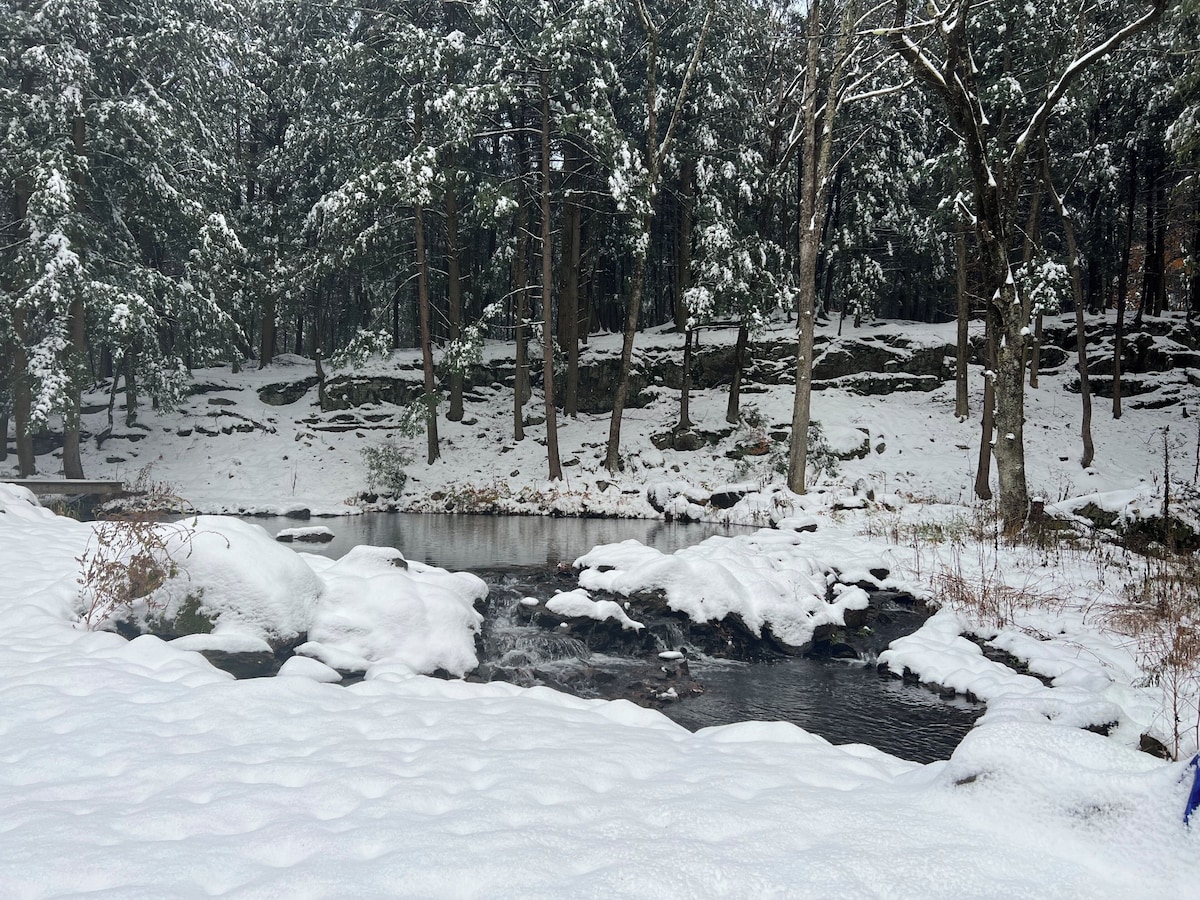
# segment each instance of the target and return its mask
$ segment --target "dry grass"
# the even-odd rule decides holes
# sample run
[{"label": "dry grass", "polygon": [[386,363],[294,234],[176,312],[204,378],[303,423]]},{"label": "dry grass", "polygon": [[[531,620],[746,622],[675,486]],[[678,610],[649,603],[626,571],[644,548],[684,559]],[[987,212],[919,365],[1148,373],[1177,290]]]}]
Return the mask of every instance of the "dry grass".
[{"label": "dry grass", "polygon": [[1194,557],[1148,558],[1142,574],[1124,585],[1121,600],[1100,609],[1100,621],[1107,628],[1134,641],[1139,664],[1146,673],[1148,684],[1161,688],[1164,696],[1164,710],[1173,753],[1178,759],[1186,737],[1191,736],[1193,746],[1200,745],[1200,567]]},{"label": "dry grass", "polygon": [[122,512],[95,525],[93,534],[78,561],[80,565],[79,585],[83,624],[91,630],[100,627],[115,615],[131,611],[136,602],[146,600],[179,570],[177,556],[190,554],[191,531],[184,523],[162,524],[163,517],[188,511],[188,505],[169,486],[151,480],[148,466],[139,473],[134,485],[136,502],[125,506]]}]

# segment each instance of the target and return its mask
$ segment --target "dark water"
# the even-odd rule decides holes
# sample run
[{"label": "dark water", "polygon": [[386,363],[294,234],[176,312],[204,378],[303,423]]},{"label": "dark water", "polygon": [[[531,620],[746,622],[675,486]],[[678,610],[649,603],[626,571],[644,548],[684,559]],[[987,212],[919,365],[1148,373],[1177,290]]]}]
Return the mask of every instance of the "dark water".
[{"label": "dark water", "polygon": [[[301,522],[280,517],[251,519],[274,534],[285,528],[324,525],[337,535],[327,544],[295,544],[296,549],[337,557],[359,544],[397,547],[409,558],[452,570],[477,572],[494,586],[488,612],[489,649],[494,657],[520,657],[530,671],[556,672],[555,682],[586,696],[589,691],[574,689],[570,671],[584,669],[590,674],[647,662],[596,656],[578,641],[531,627],[514,626],[503,613],[519,595],[551,596],[555,589],[574,588],[573,578],[546,573],[562,564],[568,565],[596,545],[633,538],[668,553],[699,542],[714,534],[749,533],[752,529],[705,524],[665,523],[661,521],[460,515],[377,514]],[[929,690],[878,674],[872,661],[790,659],[769,663],[741,663],[689,657],[690,676],[704,687],[704,693],[663,707],[664,714],[691,729],[748,720],[789,721],[836,743],[866,743],[906,759],[922,762],[948,758],[983,709],[962,700],[947,701]],[[506,605],[495,601],[499,595],[509,595]]]},{"label": "dark water", "polygon": [[981,713],[983,708],[960,699],[946,701],[931,691],[878,673],[873,662],[804,659],[799,658],[770,663],[699,661],[690,664],[692,676],[704,685],[706,693],[663,709],[667,716],[691,729],[748,720],[786,720],[836,743],[867,743],[896,756],[920,762],[947,758]]}]

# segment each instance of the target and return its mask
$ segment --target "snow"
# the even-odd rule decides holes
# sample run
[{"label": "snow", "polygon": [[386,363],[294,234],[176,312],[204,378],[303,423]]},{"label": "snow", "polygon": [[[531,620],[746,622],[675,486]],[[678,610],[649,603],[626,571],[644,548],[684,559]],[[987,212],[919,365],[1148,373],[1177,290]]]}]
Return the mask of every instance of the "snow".
[{"label": "snow", "polygon": [[778,639],[798,647],[808,643],[816,627],[825,624],[844,624],[844,610],[865,608],[869,602],[866,593],[859,589],[837,591],[833,602],[826,602],[828,565],[805,544],[802,533],[764,529],[753,535],[728,538],[717,536],[669,555],[635,541],[599,546],[577,560],[580,586],[592,590],[604,590],[627,596],[650,591],[663,591],[669,608],[685,613],[696,622],[718,621],[736,613],[756,635],[767,625]]},{"label": "snow", "polygon": [[591,599],[585,590],[579,589],[573,591],[561,592],[546,602],[548,610],[563,616],[592,618],[599,621],[616,620],[624,630],[641,630],[644,625],[631,619],[620,605],[614,601],[608,600],[596,601]]},{"label": "snow", "polygon": [[[629,411],[623,474],[600,469],[606,416],[565,420],[560,437],[569,483],[547,487],[538,438],[514,444],[503,403],[469,401],[464,422],[444,424],[442,462],[410,465],[405,507],[435,509],[434,495],[493,489],[503,510],[653,515],[647,494],[712,519],[775,527],[666,554],[633,542],[596,547],[577,560],[580,587],[548,602],[633,621],[623,606],[591,595],[660,592],[667,604],[700,620],[732,615],[796,644],[866,602],[864,582],[947,602],[917,633],[895,642],[879,659],[893,671],[985,699],[988,711],[949,760],[920,766],[864,745],[838,746],[784,722],[747,722],[689,733],[660,714],[623,701],[585,701],[550,690],[432,678],[423,673],[464,674],[474,668],[481,580],[406,559],[396,549],[360,547],[336,559],[295,552],[258,526],[207,514],[166,527],[181,569],[154,599],[176,606],[198,591],[214,631],[167,641],[82,628],[77,572],[95,528],[45,511],[25,489],[0,487],[0,896],[463,897],[1200,896],[1200,831],[1180,823],[1192,776],[1185,762],[1163,762],[1133,749],[1142,733],[1171,737],[1169,697],[1149,679],[1135,646],[1097,621],[1142,562],[1120,550],[1010,548],[977,543],[970,494],[979,427],[953,418],[953,384],[932,392],[863,398],[836,384],[812,398],[830,445],[848,452],[869,438],[869,453],[823,475],[802,498],[781,489],[767,459],[734,462],[724,452],[749,434],[743,426],[706,453],[656,449],[648,439],[675,399],[665,388],[649,408]],[[203,511],[351,513],[366,482],[360,437],[302,400],[280,408],[260,402],[254,389],[305,373],[302,359],[254,373],[200,372],[254,429],[224,433],[227,412],[195,394],[178,413],[144,412],[146,439],[85,447],[88,474],[124,478],[147,462]],[[1090,503],[1125,518],[1151,513],[1161,501],[1158,429],[1179,414],[1127,406],[1123,419],[1097,426],[1095,466],[1081,471],[1073,456],[1080,414],[1061,373],[1047,372],[1028,396],[1025,438],[1032,486],[1056,515],[1071,516]],[[255,651],[305,637],[276,677],[239,681],[212,666],[199,650]],[[1015,591],[1001,621],[947,595],[947,573]],[[767,432],[788,422],[791,398],[785,384],[753,396]],[[691,416],[712,430],[723,426],[724,393],[696,391]],[[953,326],[904,326],[915,347],[939,347]],[[357,419],[354,428],[412,449],[390,424]],[[729,485],[749,492],[727,511],[707,505],[707,495]],[[985,657],[981,644],[1022,660],[1026,673]],[[1190,472],[1190,447],[1172,447],[1174,472]],[[674,346],[678,336],[649,333],[639,348]],[[618,340],[595,338],[588,353],[615,353]],[[1185,728],[1182,754],[1196,745]]]}]

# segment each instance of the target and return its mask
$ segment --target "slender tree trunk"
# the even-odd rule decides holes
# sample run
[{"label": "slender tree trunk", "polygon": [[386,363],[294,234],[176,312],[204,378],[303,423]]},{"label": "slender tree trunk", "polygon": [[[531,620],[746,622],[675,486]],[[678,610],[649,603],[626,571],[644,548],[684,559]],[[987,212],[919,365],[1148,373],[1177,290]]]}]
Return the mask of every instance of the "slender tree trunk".
[{"label": "slender tree trunk", "polygon": [[12,382],[13,414],[19,477],[28,477],[36,474],[35,458],[30,427],[32,399],[28,373],[27,337],[24,312],[18,309],[13,312],[14,340],[14,352],[12,362],[13,378]]},{"label": "slender tree trunk", "polygon": [[[447,247],[447,285],[449,338],[452,342],[461,339],[462,308],[461,255],[457,189],[452,175],[447,181],[445,200]],[[455,422],[461,421],[463,417],[463,374],[461,370],[451,370],[450,375],[450,399],[447,420]]]},{"label": "slender tree trunk", "polygon": [[[843,70],[854,35],[848,20],[843,20],[833,63],[821,63],[821,42],[830,25],[822,21],[823,6],[819,0],[810,0],[806,30],[806,71],[800,115],[802,135],[800,154],[801,175],[799,215],[797,353],[795,368],[795,386],[787,479],[789,489],[798,495],[806,492],[807,443],[811,417],[812,378],[817,285],[816,272],[830,184],[829,173],[835,122]],[[826,99],[820,109],[817,103],[818,92]]]},{"label": "slender tree trunk", "polygon": [[567,177],[569,186],[563,213],[563,245],[560,262],[563,273],[559,304],[559,325],[560,343],[566,351],[567,361],[566,390],[564,400],[564,413],[568,416],[577,416],[578,408],[579,360],[579,294],[582,245],[582,210],[578,197],[578,152],[569,143],[565,154],[568,166]]},{"label": "slender tree trunk", "polygon": [[1192,207],[1193,226],[1190,253],[1191,259],[1191,270],[1189,282],[1186,319],[1191,323],[1200,307],[1200,186],[1198,186]]},{"label": "slender tree trunk", "polygon": [[996,354],[995,317],[989,306],[985,316],[985,343],[986,369],[982,415],[981,420],[981,435],[975,482],[975,494],[981,500],[992,500],[993,494],[990,485],[990,476],[995,425],[994,415],[995,405],[995,391],[993,382]]},{"label": "slender tree trunk", "polygon": [[969,338],[970,303],[968,293],[966,229],[960,219],[956,225],[956,298],[957,320],[956,363],[956,398],[955,415],[962,421],[969,417],[968,364],[970,351]]},{"label": "slender tree trunk", "polygon": [[523,421],[523,407],[529,395],[529,368],[526,329],[526,321],[529,315],[528,304],[527,244],[526,235],[529,227],[526,200],[521,198],[517,222],[516,257],[514,265],[513,282],[516,303],[515,318],[514,425],[514,441],[524,440]]},{"label": "slender tree trunk", "polygon": [[1127,199],[1127,219],[1117,289],[1117,312],[1113,345],[1112,378],[1112,414],[1114,419],[1120,419],[1122,414],[1121,378],[1124,341],[1125,318],[1127,306],[1128,282],[1137,196],[1137,152],[1131,151],[1129,161],[1129,187]]},{"label": "slender tree trunk", "polygon": [[432,464],[440,458],[440,452],[437,425],[437,400],[430,321],[429,279],[423,207],[417,204],[414,209],[416,260],[418,279],[418,300],[425,394],[423,401],[427,407],[426,417],[427,429],[427,463]]},{"label": "slender tree trunk", "polygon": [[683,431],[691,428],[693,423],[690,419],[690,395],[692,379],[691,375],[693,348],[693,330],[689,327],[685,332],[684,344],[683,367],[681,382],[680,411],[679,421],[676,430]]},{"label": "slender tree trunk", "polygon": [[136,348],[131,347],[125,356],[124,363],[126,411],[125,416],[125,427],[133,427],[137,420],[137,409],[138,403],[136,373]]},{"label": "slender tree trunk", "polygon": [[682,164],[680,176],[679,222],[676,240],[675,268],[674,322],[677,331],[683,333],[687,331],[689,314],[686,298],[687,292],[691,285],[691,265],[694,224],[694,182],[695,162],[689,159]]},{"label": "slender tree trunk", "polygon": [[[82,373],[83,362],[86,357],[86,326],[84,298],[78,289],[73,295],[68,314],[68,330],[70,337],[70,345],[65,363],[70,375],[70,397],[63,417],[64,425],[63,465],[64,477],[71,479],[82,479],[84,475],[81,458],[80,445]],[[78,163],[74,175],[77,192],[76,202],[82,206],[85,187],[82,174],[86,149],[86,124],[83,116],[76,116],[73,122],[72,133],[73,150]],[[81,255],[86,251],[80,246],[79,251]]]},{"label": "slender tree trunk", "polygon": [[646,210],[643,215],[635,260],[623,338],[619,377],[615,392],[604,467],[615,473],[620,467],[619,453],[621,422],[627,398],[632,364],[632,354],[644,289],[654,212],[653,205],[659,182],[662,160],[669,150],[674,130],[703,51],[713,16],[712,8],[707,12],[682,83],[677,94],[675,108],[661,143],[658,137],[658,108],[660,99],[657,82],[658,51],[660,34],[643,0],[637,0],[636,5],[639,18],[647,37],[646,118]]},{"label": "slender tree trunk", "polygon": [[562,473],[558,444],[554,381],[554,337],[552,308],[553,250],[551,226],[550,129],[549,72],[544,69],[541,74],[541,236],[543,328],[543,368],[548,476],[551,480],[562,480]]},{"label": "slender tree trunk", "polygon": [[748,342],[748,326],[743,319],[739,324],[734,353],[733,370],[725,418],[728,423],[735,424],[740,420],[740,389],[744,368]]},{"label": "slender tree trunk", "polygon": [[[1041,243],[1041,204],[1043,188],[1042,181],[1039,179],[1034,182],[1028,225],[1026,231],[1023,264],[1028,277],[1032,280],[1036,252]],[[1035,323],[1033,339],[1029,344],[1029,386],[1037,389],[1040,364],[1040,355],[1043,324],[1040,308],[1035,314]]]},{"label": "slender tree trunk", "polygon": [[514,135],[520,178],[515,240],[516,244],[512,283],[516,301],[515,321],[514,424],[514,441],[524,440],[523,408],[530,395],[530,381],[527,342],[527,320],[529,316],[528,273],[529,198],[524,180],[529,173],[530,162],[524,129],[524,110],[523,105],[513,112]]}]

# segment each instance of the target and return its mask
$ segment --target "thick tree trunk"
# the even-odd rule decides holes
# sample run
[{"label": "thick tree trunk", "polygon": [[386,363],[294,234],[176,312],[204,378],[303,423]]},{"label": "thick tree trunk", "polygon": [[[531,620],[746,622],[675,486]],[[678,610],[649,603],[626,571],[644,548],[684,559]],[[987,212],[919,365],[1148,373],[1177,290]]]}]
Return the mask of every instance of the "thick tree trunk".
[{"label": "thick tree trunk", "polygon": [[970,307],[967,276],[967,252],[965,227],[960,221],[956,226],[956,299],[957,321],[956,362],[956,397],[955,416],[964,421],[969,415],[968,366],[970,349],[969,342],[969,329]]},{"label": "thick tree trunk", "polygon": [[[447,181],[445,196],[447,247],[447,285],[449,337],[452,342],[461,339],[462,307],[461,257],[457,190],[452,175]],[[462,421],[463,415],[463,372],[457,369],[450,372],[450,398],[447,419],[454,422]]]},{"label": "thick tree trunk", "polygon": [[541,239],[543,330],[543,368],[548,475],[551,480],[562,480],[562,473],[558,444],[554,381],[554,337],[552,308],[553,250],[551,226],[551,205],[550,158],[551,154],[550,123],[549,72],[543,69],[541,76]]},{"label": "thick tree trunk", "polygon": [[414,209],[414,225],[418,282],[418,301],[425,393],[423,400],[427,407],[426,417],[427,431],[427,463],[431,464],[438,460],[440,453],[437,425],[436,382],[435,378],[430,321],[429,279],[423,208],[418,204]]}]

